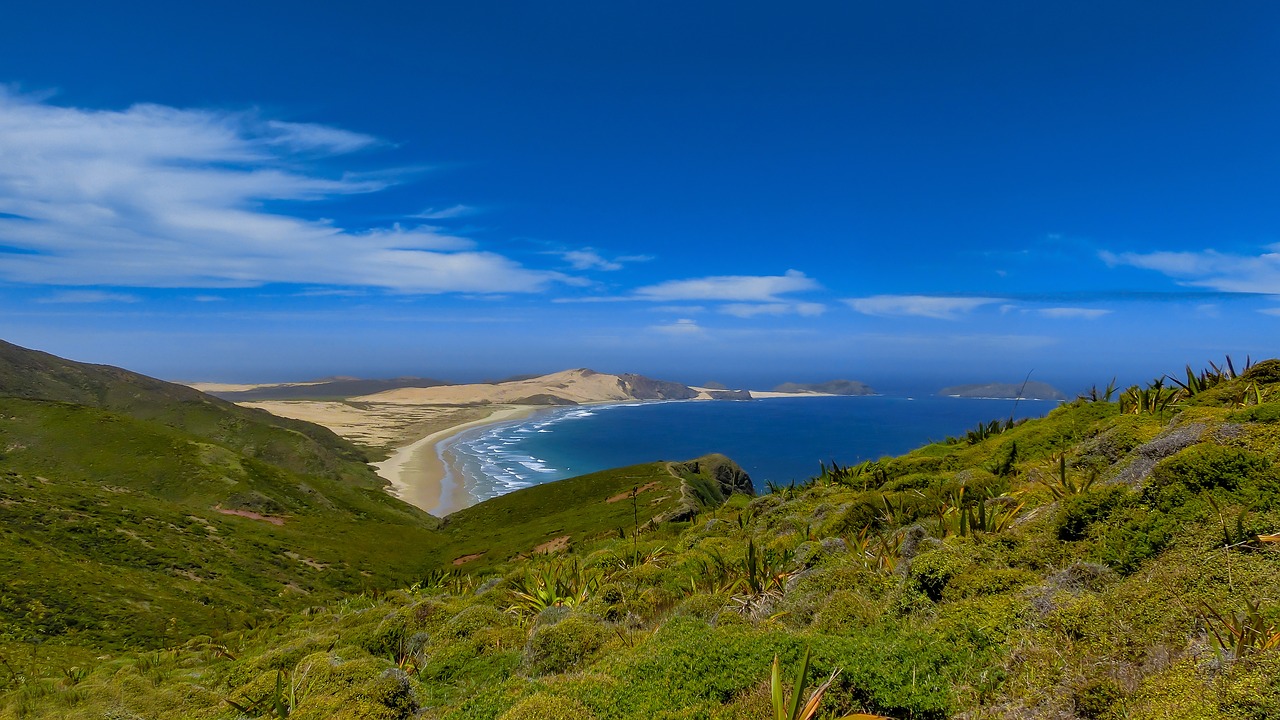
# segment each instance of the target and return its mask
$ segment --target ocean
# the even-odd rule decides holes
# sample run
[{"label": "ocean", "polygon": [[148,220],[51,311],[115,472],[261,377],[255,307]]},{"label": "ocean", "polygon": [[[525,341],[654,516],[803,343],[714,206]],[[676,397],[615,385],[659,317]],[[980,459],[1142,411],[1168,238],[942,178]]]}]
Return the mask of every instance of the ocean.
[{"label": "ocean", "polygon": [[821,462],[846,465],[899,453],[951,436],[961,436],[981,422],[1010,417],[1041,417],[1058,405],[1058,401],[1008,400],[937,397],[844,396],[764,399],[743,402],[721,401],[664,401],[547,409],[521,420],[494,424],[466,431],[436,446],[446,468],[446,483],[461,484],[477,502],[525,487],[610,468],[662,460],[685,460],[715,452],[727,455],[747,471],[759,491],[770,481],[781,485],[818,475]]}]

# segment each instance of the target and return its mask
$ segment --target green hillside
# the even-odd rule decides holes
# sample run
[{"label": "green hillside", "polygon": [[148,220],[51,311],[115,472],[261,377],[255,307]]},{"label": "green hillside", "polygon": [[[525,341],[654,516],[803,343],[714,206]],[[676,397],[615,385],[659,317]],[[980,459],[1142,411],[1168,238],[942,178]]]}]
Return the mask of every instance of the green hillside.
[{"label": "green hillside", "polygon": [[[441,567],[400,590],[352,594],[254,627],[176,640],[163,651],[114,650],[90,656],[65,648],[10,642],[0,665],[11,674],[0,712],[5,717],[114,718],[599,718],[771,718],[770,664],[777,655],[788,679],[811,650],[810,683],[832,678],[816,717],[833,718],[860,711],[898,719],[985,718],[1280,718],[1280,361],[1265,361],[1241,373],[1217,369],[1122,391],[1095,391],[1036,421],[990,424],[900,457],[827,471],[804,485],[715,505],[721,460],[627,468],[481,504],[446,523],[435,559]],[[647,524],[639,507],[677,489],[710,503],[692,503],[667,523]],[[530,555],[529,548],[568,535],[566,549]],[[453,559],[483,551],[485,555],[455,567]]]},{"label": "green hillside", "polygon": [[449,515],[441,529],[442,537],[436,553],[442,566],[466,567],[468,571],[551,549],[576,548],[603,535],[622,534],[633,536],[642,525],[647,530],[660,521],[684,519],[718,507],[733,494],[744,496],[755,494],[749,477],[726,457],[714,455],[685,462],[660,462],[609,470],[528,488],[504,495]]},{"label": "green hillside", "polygon": [[159,646],[196,635],[243,627],[277,611],[334,599],[345,593],[410,583],[432,565],[417,548],[433,539],[437,520],[388,496],[358,449],[322,428],[243,409],[197,392],[115,368],[76,363],[0,343],[0,565],[3,569],[0,605],[8,636],[107,646]]}]

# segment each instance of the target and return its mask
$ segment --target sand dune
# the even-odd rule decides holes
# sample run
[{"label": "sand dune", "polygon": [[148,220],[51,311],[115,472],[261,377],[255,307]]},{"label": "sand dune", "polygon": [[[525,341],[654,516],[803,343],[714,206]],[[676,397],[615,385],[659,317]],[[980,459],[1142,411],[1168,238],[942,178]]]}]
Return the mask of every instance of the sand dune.
[{"label": "sand dune", "polygon": [[473,384],[418,388],[403,388],[352,398],[356,402],[420,405],[524,404],[541,405],[612,402],[638,399],[620,376],[595,372],[587,369],[573,369],[530,379],[491,384]]}]

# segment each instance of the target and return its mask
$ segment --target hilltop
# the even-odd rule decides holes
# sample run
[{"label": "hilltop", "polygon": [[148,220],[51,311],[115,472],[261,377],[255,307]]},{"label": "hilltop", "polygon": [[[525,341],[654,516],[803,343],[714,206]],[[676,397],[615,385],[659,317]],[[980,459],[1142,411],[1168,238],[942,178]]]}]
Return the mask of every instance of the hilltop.
[{"label": "hilltop", "polygon": [[429,378],[405,377],[386,379],[366,379],[342,377],[295,383],[255,384],[241,385],[214,383],[189,383],[191,387],[223,399],[238,402],[269,400],[329,400],[369,394],[403,388],[423,388],[453,384],[446,381]]},{"label": "hilltop", "polygon": [[656,380],[633,374],[616,375],[600,373],[584,368],[564,371],[537,377],[511,380],[490,384],[472,384],[419,388],[403,388],[350,398],[354,402],[426,405],[477,404],[549,405],[569,405],[586,403],[662,399],[693,399],[699,394],[687,386],[679,383]]},{"label": "hilltop", "polygon": [[1052,400],[1066,400],[1067,396],[1056,388],[1046,383],[1034,381],[1028,381],[1024,383],[1002,383],[970,384],[944,387],[937,392],[938,395],[971,398],[1017,399]]}]

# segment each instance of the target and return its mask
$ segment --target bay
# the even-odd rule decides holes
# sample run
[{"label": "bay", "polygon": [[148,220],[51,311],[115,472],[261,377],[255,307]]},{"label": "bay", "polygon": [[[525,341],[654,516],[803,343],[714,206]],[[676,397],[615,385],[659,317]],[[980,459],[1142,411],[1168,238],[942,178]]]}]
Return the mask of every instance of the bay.
[{"label": "bay", "polygon": [[904,452],[950,436],[962,436],[979,423],[995,419],[1041,417],[1059,404],[1055,401],[1001,400],[927,396],[923,397],[860,396],[761,399],[746,402],[716,401],[650,402],[548,409],[520,421],[496,424],[464,432],[437,446],[448,471],[447,482],[461,483],[470,495],[480,501],[520,488],[620,466],[663,460],[685,460],[715,452],[729,456],[747,471],[759,491],[769,482],[785,484],[818,475],[821,462],[847,465]]}]

